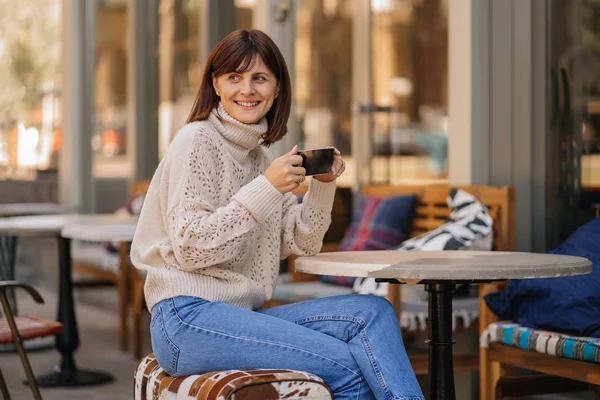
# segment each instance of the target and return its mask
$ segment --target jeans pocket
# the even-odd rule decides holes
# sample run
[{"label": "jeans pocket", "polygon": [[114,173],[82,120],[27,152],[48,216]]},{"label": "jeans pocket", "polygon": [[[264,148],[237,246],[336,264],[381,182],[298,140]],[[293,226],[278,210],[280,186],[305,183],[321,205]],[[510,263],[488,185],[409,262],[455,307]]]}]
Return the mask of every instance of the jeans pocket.
[{"label": "jeans pocket", "polygon": [[156,312],[153,316],[150,329],[151,331],[151,338],[153,350],[157,360],[163,369],[170,375],[175,375],[177,372],[177,367],[180,351],[170,338],[166,330],[162,307],[158,306]]}]

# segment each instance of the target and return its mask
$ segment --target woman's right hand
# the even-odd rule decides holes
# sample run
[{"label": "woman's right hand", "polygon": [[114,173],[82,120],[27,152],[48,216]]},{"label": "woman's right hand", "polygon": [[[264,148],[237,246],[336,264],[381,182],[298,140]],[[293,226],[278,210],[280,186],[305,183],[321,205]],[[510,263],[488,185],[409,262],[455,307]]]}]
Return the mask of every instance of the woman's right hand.
[{"label": "woman's right hand", "polygon": [[306,169],[301,167],[302,161],[302,157],[297,154],[298,150],[298,146],[296,144],[291,151],[278,158],[273,161],[263,174],[278,191],[283,194],[290,192],[298,187],[305,179]]}]

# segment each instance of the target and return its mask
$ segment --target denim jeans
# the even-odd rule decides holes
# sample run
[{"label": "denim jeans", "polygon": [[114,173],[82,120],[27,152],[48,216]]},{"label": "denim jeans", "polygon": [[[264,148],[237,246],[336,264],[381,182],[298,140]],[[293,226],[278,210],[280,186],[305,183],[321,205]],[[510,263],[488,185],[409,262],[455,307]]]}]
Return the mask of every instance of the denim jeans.
[{"label": "denim jeans", "polygon": [[151,334],[153,350],[158,361],[165,371],[174,376],[206,373],[211,371],[233,369],[293,369],[313,373],[327,382],[334,392],[336,399],[351,399],[420,400],[424,398],[404,348],[396,315],[390,303],[384,298],[368,295],[344,295],[324,298],[255,311],[248,310],[218,302],[210,302],[199,298],[182,296],[163,300],[152,308]]}]

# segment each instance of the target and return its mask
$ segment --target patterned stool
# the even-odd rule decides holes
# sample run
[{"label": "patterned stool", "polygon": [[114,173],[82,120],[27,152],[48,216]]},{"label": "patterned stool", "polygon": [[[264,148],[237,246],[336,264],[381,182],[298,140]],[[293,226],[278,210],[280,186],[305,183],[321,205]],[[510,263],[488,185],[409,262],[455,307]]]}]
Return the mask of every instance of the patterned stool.
[{"label": "patterned stool", "polygon": [[273,400],[282,399],[333,400],[334,396],[327,384],[317,376],[304,372],[289,370],[270,370],[266,369],[246,370],[232,370],[212,372],[201,375],[194,375],[183,377],[173,377],[169,375],[160,367],[152,353],[140,361],[135,372],[134,383],[134,400],[233,400],[250,399]]}]

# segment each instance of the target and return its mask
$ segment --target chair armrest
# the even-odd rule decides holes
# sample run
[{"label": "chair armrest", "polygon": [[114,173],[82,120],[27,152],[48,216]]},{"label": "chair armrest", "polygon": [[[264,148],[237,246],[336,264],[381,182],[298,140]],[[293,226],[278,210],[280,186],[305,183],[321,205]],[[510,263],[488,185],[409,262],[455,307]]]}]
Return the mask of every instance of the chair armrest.
[{"label": "chair armrest", "polygon": [[32,297],[37,303],[41,304],[45,303],[42,297],[37,290],[30,285],[16,281],[0,281],[0,296],[5,296],[7,288],[22,288],[26,290]]},{"label": "chair armrest", "polygon": [[481,336],[487,327],[491,324],[498,321],[499,319],[488,307],[484,300],[484,296],[490,293],[506,290],[507,284],[508,286],[508,281],[504,281],[500,282],[496,282],[477,285],[479,286],[479,335]]},{"label": "chair armrest", "polygon": [[[295,267],[295,260],[299,257],[297,256],[293,255],[288,257],[288,271],[290,275],[291,279],[290,281],[295,283],[302,282],[308,282],[317,281],[318,277],[317,275],[301,273],[302,272],[296,272]],[[321,252],[332,252],[336,251],[339,247],[340,243],[326,243],[321,247]]]},{"label": "chair armrest", "polygon": [[325,252],[334,252],[338,251],[339,247],[342,244],[340,243],[324,243],[322,247],[320,252],[322,253]]}]

